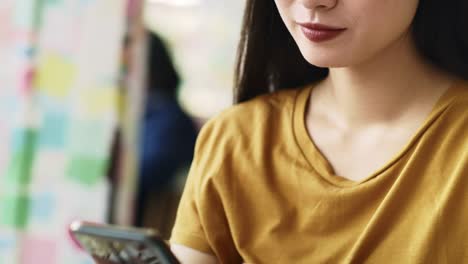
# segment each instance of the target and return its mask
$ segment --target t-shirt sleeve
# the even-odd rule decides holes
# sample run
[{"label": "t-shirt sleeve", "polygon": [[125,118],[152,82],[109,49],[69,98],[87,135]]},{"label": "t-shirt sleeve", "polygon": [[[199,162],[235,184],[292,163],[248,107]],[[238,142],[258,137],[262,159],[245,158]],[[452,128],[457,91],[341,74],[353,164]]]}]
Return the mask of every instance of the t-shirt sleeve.
[{"label": "t-shirt sleeve", "polygon": [[179,244],[216,256],[221,263],[240,263],[242,262],[232,238],[226,211],[231,205],[228,195],[231,191],[226,189],[226,181],[223,180],[225,171],[222,168],[227,155],[228,147],[221,127],[214,122],[211,121],[204,126],[198,137],[195,149],[195,153],[181,200],[179,206],[175,223],[172,233],[170,241],[175,244]]}]

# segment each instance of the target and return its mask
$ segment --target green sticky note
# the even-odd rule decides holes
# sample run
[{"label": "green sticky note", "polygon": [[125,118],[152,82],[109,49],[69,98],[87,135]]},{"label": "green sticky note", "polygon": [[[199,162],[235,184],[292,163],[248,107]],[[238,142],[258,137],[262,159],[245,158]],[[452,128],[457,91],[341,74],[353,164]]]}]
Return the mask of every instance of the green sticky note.
[{"label": "green sticky note", "polygon": [[11,148],[12,156],[8,165],[5,179],[9,183],[24,185],[28,184],[30,182],[31,178],[32,167],[35,155],[35,149],[37,133],[34,129],[22,129],[14,132],[12,147]]},{"label": "green sticky note", "polygon": [[106,159],[101,159],[92,157],[78,156],[72,156],[69,161],[67,166],[66,173],[67,177],[76,182],[86,185],[90,186],[95,184],[105,176],[107,172],[107,163],[108,163]]},{"label": "green sticky note", "polygon": [[43,0],[46,5],[55,5],[62,4],[63,0]]},{"label": "green sticky note", "polygon": [[10,196],[0,197],[0,225],[4,226],[11,227],[18,229],[24,229],[27,225],[29,206],[29,198],[25,195],[14,195]]}]

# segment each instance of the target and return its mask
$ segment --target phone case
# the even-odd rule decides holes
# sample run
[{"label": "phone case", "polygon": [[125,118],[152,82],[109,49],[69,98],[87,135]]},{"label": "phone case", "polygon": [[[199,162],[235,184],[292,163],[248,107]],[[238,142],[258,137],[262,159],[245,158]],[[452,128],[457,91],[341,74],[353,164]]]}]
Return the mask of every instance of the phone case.
[{"label": "phone case", "polygon": [[75,221],[70,226],[70,230],[76,241],[89,253],[93,256],[102,259],[108,260],[113,263],[126,264],[135,264],[139,263],[150,264],[179,264],[179,262],[171,252],[169,247],[156,231],[151,229],[131,228],[101,224],[79,221]]}]

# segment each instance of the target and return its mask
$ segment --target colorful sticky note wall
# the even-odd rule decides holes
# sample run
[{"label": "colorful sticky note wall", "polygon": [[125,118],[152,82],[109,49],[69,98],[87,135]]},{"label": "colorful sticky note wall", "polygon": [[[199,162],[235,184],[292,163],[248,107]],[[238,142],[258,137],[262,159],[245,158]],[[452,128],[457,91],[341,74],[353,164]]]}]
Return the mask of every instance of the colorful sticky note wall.
[{"label": "colorful sticky note wall", "polygon": [[77,249],[61,234],[66,232],[70,217],[104,222],[106,216],[109,185],[105,180],[113,135],[117,122],[119,51],[124,30],[124,7],[127,0],[0,0],[0,56],[4,63],[0,65],[0,252],[0,264],[58,263],[77,264],[93,264],[90,257]]}]

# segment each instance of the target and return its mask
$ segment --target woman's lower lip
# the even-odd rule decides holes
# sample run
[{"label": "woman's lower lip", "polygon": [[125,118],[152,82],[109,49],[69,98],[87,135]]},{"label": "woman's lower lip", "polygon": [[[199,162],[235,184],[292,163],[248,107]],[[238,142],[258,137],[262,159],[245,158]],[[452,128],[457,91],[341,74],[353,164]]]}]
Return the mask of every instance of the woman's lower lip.
[{"label": "woman's lower lip", "polygon": [[333,39],[345,31],[347,29],[329,30],[317,30],[304,27],[301,27],[302,31],[306,38],[307,38],[311,41],[316,42],[321,42]]}]

